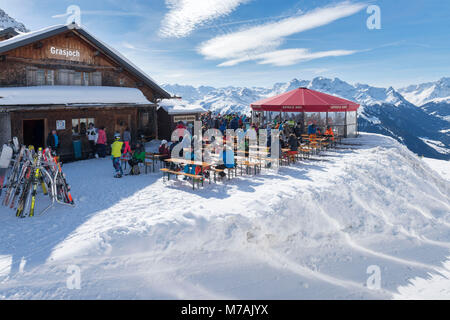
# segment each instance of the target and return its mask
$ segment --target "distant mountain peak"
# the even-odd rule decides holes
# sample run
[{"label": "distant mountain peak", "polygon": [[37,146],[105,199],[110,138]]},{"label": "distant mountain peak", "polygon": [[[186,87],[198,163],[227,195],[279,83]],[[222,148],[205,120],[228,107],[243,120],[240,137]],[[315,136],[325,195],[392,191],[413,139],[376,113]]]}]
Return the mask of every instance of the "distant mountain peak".
[{"label": "distant mountain peak", "polygon": [[422,106],[429,103],[450,103],[450,77],[444,77],[434,82],[430,82],[414,85],[399,89],[399,92],[410,102],[418,106]]},{"label": "distant mountain peak", "polygon": [[13,28],[20,32],[29,32],[29,31],[25,26],[24,24],[17,21],[13,18],[8,15],[4,10],[0,9],[0,30],[3,30],[9,28]]}]

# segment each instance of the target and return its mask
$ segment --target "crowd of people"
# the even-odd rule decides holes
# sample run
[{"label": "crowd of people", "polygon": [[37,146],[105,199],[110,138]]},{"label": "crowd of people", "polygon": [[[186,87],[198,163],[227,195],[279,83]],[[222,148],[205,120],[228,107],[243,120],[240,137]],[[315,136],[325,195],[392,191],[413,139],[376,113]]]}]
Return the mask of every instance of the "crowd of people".
[{"label": "crowd of people", "polygon": [[[309,140],[319,137],[325,137],[333,142],[335,135],[331,126],[324,128],[311,121],[305,129],[303,122],[293,122],[295,121],[282,120],[277,116],[273,121],[260,126],[256,123],[251,123],[251,119],[244,115],[235,114],[215,115],[211,112],[207,112],[201,116],[203,134],[209,129],[219,129],[225,137],[226,135],[226,130],[229,129],[235,130],[240,128],[244,134],[255,140],[258,138],[260,129],[267,129],[268,147],[271,147],[271,130],[275,129],[279,130],[280,144],[280,148],[289,148],[293,151],[297,151],[299,146],[306,141],[302,135],[307,134]],[[247,144],[246,149],[249,149]]]},{"label": "crowd of people", "polygon": [[[234,130],[241,129],[237,132],[250,139],[240,139],[244,144],[245,151],[249,151],[249,140],[258,141],[260,129],[267,129],[267,145],[270,155],[272,140],[271,133],[273,129],[279,130],[279,151],[282,155],[281,149],[289,149],[293,152],[297,152],[301,144],[303,144],[305,139],[311,140],[317,137],[326,137],[329,141],[334,141],[334,133],[332,127],[323,128],[312,122],[306,127],[302,122],[284,121],[278,118],[262,126],[251,122],[250,118],[245,115],[233,114],[215,114],[208,112],[201,115],[202,131],[203,135],[208,129],[218,129],[223,135],[225,142],[228,129]],[[126,128],[122,134],[117,132],[114,135],[114,140],[110,147],[112,160],[116,178],[121,178],[124,174],[121,164],[122,155],[128,155],[130,168],[129,174],[139,174],[138,164],[145,162],[145,152],[144,141],[139,141],[132,145],[132,137],[130,129]],[[182,150],[192,147],[195,139],[191,138],[193,134],[193,123],[178,122],[175,130],[178,140],[171,142],[162,140],[158,151],[161,161],[170,158],[173,150],[178,144],[183,144],[179,156],[186,157]],[[105,127],[96,128],[93,123],[90,123],[86,133],[91,148],[90,157],[105,158],[107,153],[107,136]],[[219,157],[224,159],[224,164],[216,168],[228,168],[234,164],[234,151],[225,149]],[[58,145],[58,136],[52,132],[47,139],[51,146]],[[194,166],[188,165],[182,169],[187,173],[195,174],[198,169]],[[194,152],[189,155],[194,158]],[[189,138],[185,133],[190,132]]]}]

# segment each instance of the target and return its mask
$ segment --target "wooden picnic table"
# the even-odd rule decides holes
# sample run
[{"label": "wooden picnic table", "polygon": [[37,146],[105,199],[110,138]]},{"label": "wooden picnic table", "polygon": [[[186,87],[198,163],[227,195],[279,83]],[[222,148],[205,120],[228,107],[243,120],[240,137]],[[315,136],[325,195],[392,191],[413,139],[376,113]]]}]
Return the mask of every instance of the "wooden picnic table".
[{"label": "wooden picnic table", "polygon": [[271,147],[263,146],[256,146],[250,145],[249,148],[254,149],[258,149],[262,150],[266,149],[269,150],[270,148]]},{"label": "wooden picnic table", "polygon": [[212,165],[210,164],[205,162],[199,161],[194,161],[186,159],[171,158],[164,161],[169,162],[170,162],[178,164],[190,165],[194,165],[202,167],[208,167]]},{"label": "wooden picnic table", "polygon": [[153,174],[155,171],[155,160],[161,161],[161,157],[162,158],[167,155],[156,153],[146,153],[146,157],[147,155],[151,157],[152,163],[152,168]]}]

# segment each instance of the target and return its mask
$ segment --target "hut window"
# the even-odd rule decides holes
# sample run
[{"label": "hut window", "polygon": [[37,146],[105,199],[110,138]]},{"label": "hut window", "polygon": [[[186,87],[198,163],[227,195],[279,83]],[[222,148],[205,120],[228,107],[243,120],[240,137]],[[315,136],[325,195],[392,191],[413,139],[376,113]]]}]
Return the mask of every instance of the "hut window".
[{"label": "hut window", "polygon": [[146,127],[149,123],[149,113],[147,112],[144,112],[140,113],[140,126],[142,127]]},{"label": "hut window", "polygon": [[28,69],[27,67],[27,84],[28,86],[32,86],[35,85],[36,81],[36,68],[29,67]]},{"label": "hut window", "polygon": [[42,69],[38,69],[36,72],[36,85],[41,86],[45,85],[45,70]]},{"label": "hut window", "polygon": [[55,83],[55,76],[54,78],[55,73],[54,70],[47,70],[46,73],[46,85],[54,85]]},{"label": "hut window", "polygon": [[79,86],[83,85],[82,84],[82,73],[80,72],[75,72],[74,75],[74,85]]},{"label": "hut window", "polygon": [[83,86],[89,86],[89,73],[85,73],[87,72],[83,73]]},{"label": "hut window", "polygon": [[96,72],[92,73],[92,84],[95,86],[101,86],[102,84],[102,76],[101,72]]},{"label": "hut window", "polygon": [[72,119],[72,134],[75,136],[86,135],[88,126],[91,123],[95,125],[95,119],[93,118],[84,118],[80,119]]},{"label": "hut window", "polygon": [[69,85],[69,70],[59,70],[58,73],[58,84],[61,85]]}]

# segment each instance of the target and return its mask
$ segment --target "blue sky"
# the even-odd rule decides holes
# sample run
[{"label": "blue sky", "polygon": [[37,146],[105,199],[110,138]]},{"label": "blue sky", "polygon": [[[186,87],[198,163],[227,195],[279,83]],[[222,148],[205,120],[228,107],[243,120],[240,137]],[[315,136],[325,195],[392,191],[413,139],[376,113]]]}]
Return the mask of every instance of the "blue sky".
[{"label": "blue sky", "polygon": [[[311,79],[317,76],[336,77],[351,83],[367,83],[371,85],[401,87],[406,85],[436,80],[444,76],[450,76],[450,29],[449,25],[450,1],[434,0],[382,0],[374,1],[286,0],[106,0],[89,1],[40,0],[0,0],[0,7],[13,17],[33,30],[56,24],[65,23],[66,18],[51,18],[55,15],[65,13],[68,6],[74,4],[80,6],[82,13],[82,24],[91,32],[120,51],[160,83],[171,83],[220,86],[268,86],[293,79]],[[370,15],[366,12],[368,5],[377,5],[381,10],[381,30],[368,30],[366,23]]]}]

